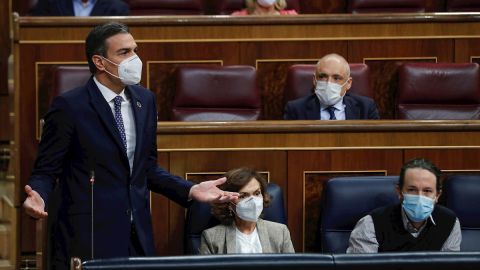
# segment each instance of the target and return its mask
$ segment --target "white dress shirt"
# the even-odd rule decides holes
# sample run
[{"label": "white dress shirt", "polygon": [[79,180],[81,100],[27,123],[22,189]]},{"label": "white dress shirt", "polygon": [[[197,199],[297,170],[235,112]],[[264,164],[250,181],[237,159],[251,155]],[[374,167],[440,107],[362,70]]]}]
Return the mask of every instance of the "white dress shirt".
[{"label": "white dress shirt", "polygon": [[[131,101],[129,97],[125,93],[124,88],[119,95],[123,98],[121,109],[122,117],[124,125],[127,144],[127,156],[129,161],[130,169],[130,173],[132,173],[133,163],[136,144],[136,134],[134,117],[131,105]],[[113,116],[115,115],[114,108],[114,104],[113,99],[118,95],[113,91],[103,85],[94,77],[94,81],[99,89],[101,93],[109,105],[111,109]]]},{"label": "white dress shirt", "polygon": [[257,228],[253,229],[255,230],[250,234],[245,234],[238,230],[238,228],[235,228],[236,232],[236,253],[262,253],[262,248],[257,230]]}]

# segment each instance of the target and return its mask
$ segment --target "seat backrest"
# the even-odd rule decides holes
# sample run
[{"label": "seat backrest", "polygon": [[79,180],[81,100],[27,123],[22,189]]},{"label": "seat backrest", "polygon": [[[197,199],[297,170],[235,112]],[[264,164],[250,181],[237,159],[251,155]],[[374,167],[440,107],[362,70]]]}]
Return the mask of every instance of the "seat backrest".
[{"label": "seat backrest", "polygon": [[[309,95],[314,92],[313,79],[316,65],[312,64],[297,64],[290,67],[287,73],[286,83],[284,91],[284,98],[285,102]],[[358,63],[349,64],[352,78],[352,86],[350,90],[353,93],[373,98],[373,92],[370,86],[369,69],[366,64]]]},{"label": "seat backrest", "polygon": [[398,181],[398,176],[361,176],[357,177],[342,177],[330,179],[326,184],[322,209],[320,234],[321,240],[322,252],[335,253],[345,253],[347,248],[350,235],[358,220],[376,208],[392,204],[398,203],[399,201],[395,188]]},{"label": "seat backrest", "polygon": [[[187,210],[185,228],[185,254],[198,254],[200,243],[200,236],[204,230],[219,224],[219,222],[211,213],[211,206],[208,204],[194,201],[190,207]],[[263,219],[284,224],[287,222],[285,213],[284,204],[283,193],[280,187],[274,183],[268,183],[266,191],[271,197],[270,205],[263,210]]]},{"label": "seat backrest", "polygon": [[480,119],[480,80],[479,65],[475,63],[406,63],[399,67],[399,79],[396,103],[396,119]]},{"label": "seat backrest", "polygon": [[426,8],[426,1],[424,0],[367,0],[349,0],[347,11],[353,13],[379,13],[386,12],[384,13],[399,12],[425,12]]},{"label": "seat backrest", "polygon": [[60,65],[55,68],[54,75],[54,84],[53,91],[51,96],[50,104],[54,97],[55,97],[67,91],[86,84],[92,74],[91,74],[87,65],[81,66],[64,66]]},{"label": "seat backrest", "polygon": [[301,10],[300,0],[286,0],[287,5],[285,9],[292,10],[292,9],[297,11],[298,14],[299,12],[300,14]]},{"label": "seat backrest", "polygon": [[130,15],[199,15],[204,13],[204,0],[127,0],[130,7]]},{"label": "seat backrest", "polygon": [[250,66],[182,66],[177,68],[176,73],[176,90],[171,113],[171,119],[175,121],[230,121],[253,120],[259,119],[261,112],[261,99],[256,80],[256,69]]},{"label": "seat backrest", "polygon": [[446,11],[449,12],[476,12],[480,11],[480,1],[476,0],[446,0]]},{"label": "seat backrest", "polygon": [[455,212],[460,222],[461,226],[462,234],[461,251],[480,251],[480,175],[451,175],[446,180],[443,192],[445,197],[445,206]]}]

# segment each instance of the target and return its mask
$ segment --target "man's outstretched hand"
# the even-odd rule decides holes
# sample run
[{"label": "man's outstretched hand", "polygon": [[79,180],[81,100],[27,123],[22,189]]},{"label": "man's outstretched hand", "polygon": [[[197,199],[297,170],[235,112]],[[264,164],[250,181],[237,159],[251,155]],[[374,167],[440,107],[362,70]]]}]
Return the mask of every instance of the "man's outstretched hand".
[{"label": "man's outstretched hand", "polygon": [[25,191],[27,195],[28,196],[26,200],[24,201],[23,206],[27,214],[34,218],[40,219],[48,216],[48,213],[44,211],[45,207],[45,204],[41,196],[28,185],[25,186]]},{"label": "man's outstretched hand", "polygon": [[191,189],[189,194],[189,198],[202,202],[214,203],[218,203],[227,202],[238,199],[239,194],[235,192],[230,192],[221,190],[217,187],[225,182],[227,178],[223,177],[216,180],[205,181],[195,185]]}]

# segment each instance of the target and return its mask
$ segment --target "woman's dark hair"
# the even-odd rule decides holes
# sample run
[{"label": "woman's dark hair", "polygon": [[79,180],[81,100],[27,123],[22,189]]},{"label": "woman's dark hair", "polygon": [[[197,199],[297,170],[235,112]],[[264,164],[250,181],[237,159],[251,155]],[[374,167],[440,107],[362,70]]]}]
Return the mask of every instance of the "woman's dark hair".
[{"label": "woman's dark hair", "polygon": [[418,168],[427,170],[428,171],[435,175],[436,179],[436,188],[438,193],[442,190],[441,171],[430,161],[426,159],[422,158],[415,158],[406,162],[402,167],[400,172],[399,181],[399,188],[402,189],[404,185],[405,179],[405,174],[408,169]]},{"label": "woman's dark hair", "polygon": [[[267,182],[259,173],[252,169],[244,167],[228,171],[225,175],[227,179],[225,183],[218,187],[225,191],[237,192],[250,182],[254,178],[259,181],[261,192],[263,197],[263,201],[264,207],[268,207],[270,200],[270,196],[266,192]],[[222,224],[229,225],[233,223],[235,215],[231,209],[229,201],[225,203],[220,203],[212,205],[212,213]]]},{"label": "woman's dark hair", "polygon": [[127,26],[123,24],[115,22],[109,23],[97,26],[91,30],[87,37],[86,36],[85,45],[86,55],[90,71],[93,75],[96,71],[96,67],[92,60],[92,55],[100,55],[106,57],[106,53],[108,49],[105,43],[106,40],[111,37],[120,33],[129,33],[129,30]]}]

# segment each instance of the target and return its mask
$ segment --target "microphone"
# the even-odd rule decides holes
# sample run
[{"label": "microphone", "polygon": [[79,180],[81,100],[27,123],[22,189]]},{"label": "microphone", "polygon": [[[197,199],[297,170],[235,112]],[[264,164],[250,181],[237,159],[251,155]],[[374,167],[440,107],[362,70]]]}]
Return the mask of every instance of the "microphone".
[{"label": "microphone", "polygon": [[95,173],[93,169],[92,168],[90,176],[91,196],[91,259],[94,259],[94,191]]}]

